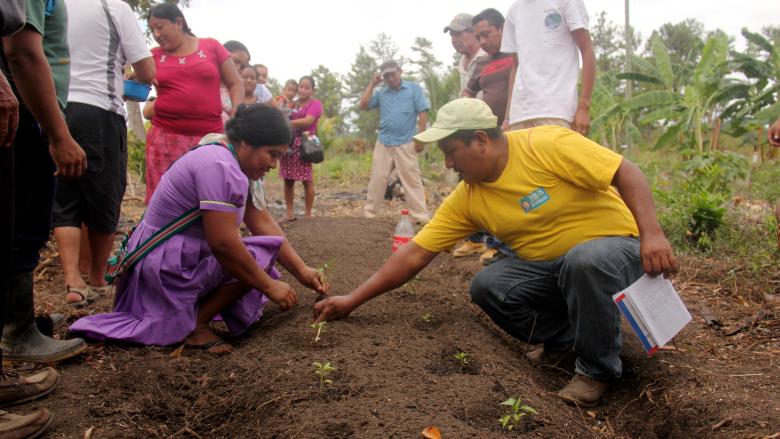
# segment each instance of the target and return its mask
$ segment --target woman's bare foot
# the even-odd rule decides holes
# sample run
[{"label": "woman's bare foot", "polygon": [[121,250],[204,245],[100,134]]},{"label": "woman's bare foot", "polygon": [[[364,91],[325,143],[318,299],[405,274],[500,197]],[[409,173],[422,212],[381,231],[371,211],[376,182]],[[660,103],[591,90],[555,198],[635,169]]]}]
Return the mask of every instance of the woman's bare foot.
[{"label": "woman's bare foot", "polygon": [[202,325],[198,324],[195,329],[184,341],[186,347],[204,350],[214,355],[224,355],[233,352],[233,347],[211,331],[208,324]]}]

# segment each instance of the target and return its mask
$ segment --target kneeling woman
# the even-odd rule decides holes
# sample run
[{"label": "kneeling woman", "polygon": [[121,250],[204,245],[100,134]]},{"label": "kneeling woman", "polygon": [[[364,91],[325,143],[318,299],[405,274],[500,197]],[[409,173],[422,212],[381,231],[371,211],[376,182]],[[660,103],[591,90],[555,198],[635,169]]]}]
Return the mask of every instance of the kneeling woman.
[{"label": "kneeling woman", "polygon": [[[276,109],[261,104],[241,108],[226,126],[227,141],[198,147],[176,161],[163,176],[142,220],[128,241],[128,252],[146,242],[148,237],[197,206],[202,219],[156,247],[127,272],[119,284],[114,312],[85,317],[74,323],[69,330],[97,339],[111,339],[151,345],[169,345],[183,341],[188,346],[204,348],[215,354],[228,352],[233,349],[209,329],[209,324],[219,313],[234,336],[240,334],[260,318],[263,306],[269,299],[286,311],[297,304],[296,294],[288,284],[281,282],[273,264],[276,259],[304,285],[322,294],[326,292],[316,270],[306,266],[287,241],[271,216],[259,206],[256,195],[248,199],[250,180],[258,180],[277,164],[278,159],[287,149],[290,139],[290,129],[282,113]],[[240,237],[239,226],[243,218],[253,234],[270,236]]]}]

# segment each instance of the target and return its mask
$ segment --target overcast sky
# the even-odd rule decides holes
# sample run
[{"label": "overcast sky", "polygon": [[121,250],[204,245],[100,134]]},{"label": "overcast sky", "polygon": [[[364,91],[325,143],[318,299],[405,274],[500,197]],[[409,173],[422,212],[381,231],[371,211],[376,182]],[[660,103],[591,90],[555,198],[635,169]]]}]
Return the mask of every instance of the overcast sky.
[{"label": "overcast sky", "polygon": [[[491,6],[505,13],[514,0],[394,0],[388,1],[328,0],[267,1],[261,0],[192,0],[191,6],[183,10],[190,26],[198,36],[215,38],[221,42],[232,39],[240,40],[250,48],[253,63],[263,63],[269,66],[270,74],[281,82],[307,74],[320,63],[339,74],[348,72],[360,45],[366,45],[381,32],[389,34],[407,57],[415,37],[422,36],[432,41],[437,58],[445,62],[451,60],[453,51],[449,38],[442,30],[455,14],[462,12],[475,14]],[[737,38],[738,47],[744,47],[744,40],[738,32],[745,26],[754,31],[770,24],[780,24],[780,0],[631,0],[631,23],[646,40],[652,31],[667,22],[678,22],[690,17],[703,22],[706,30],[720,29]],[[584,0],[593,24],[599,11],[606,11],[609,18],[620,25],[624,23],[624,0]]]}]

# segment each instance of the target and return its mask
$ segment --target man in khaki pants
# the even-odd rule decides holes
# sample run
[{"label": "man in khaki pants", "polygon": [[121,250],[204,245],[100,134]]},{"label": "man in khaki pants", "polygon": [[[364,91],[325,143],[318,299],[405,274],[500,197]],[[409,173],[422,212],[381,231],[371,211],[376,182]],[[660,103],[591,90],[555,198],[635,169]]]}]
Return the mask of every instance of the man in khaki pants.
[{"label": "man in khaki pants", "polygon": [[[419,84],[401,79],[402,70],[395,60],[385,60],[380,67],[380,71],[368,85],[360,99],[360,110],[380,109],[380,123],[378,139],[374,150],[370,181],[367,194],[367,200],[364,210],[366,217],[373,218],[379,214],[390,174],[397,168],[411,215],[418,223],[427,223],[430,216],[427,210],[418,157],[423,148],[415,145],[411,137],[426,129],[429,104]],[[375,89],[383,80],[386,86]]]}]

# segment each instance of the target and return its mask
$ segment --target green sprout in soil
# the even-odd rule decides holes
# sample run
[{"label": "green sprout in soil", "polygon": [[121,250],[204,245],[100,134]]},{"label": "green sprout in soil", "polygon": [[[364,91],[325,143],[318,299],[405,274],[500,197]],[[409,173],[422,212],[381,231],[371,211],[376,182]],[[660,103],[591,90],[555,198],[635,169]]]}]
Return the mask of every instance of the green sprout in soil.
[{"label": "green sprout in soil", "polygon": [[321,338],[321,334],[327,332],[325,328],[327,322],[323,321],[322,322],[318,322],[310,324],[309,326],[317,331],[316,332],[314,339],[314,343],[318,343],[319,342]]},{"label": "green sprout in soil", "polygon": [[421,316],[421,320],[426,323],[430,323],[432,319],[432,315],[431,313],[427,313]]},{"label": "green sprout in soil", "polygon": [[337,368],[333,367],[330,362],[325,362],[324,364],[319,362],[314,362],[313,365],[315,369],[315,374],[319,380],[319,389],[321,393],[325,385],[332,384],[332,380],[327,378],[330,373],[337,370]]},{"label": "green sprout in soil", "polygon": [[464,369],[469,365],[470,361],[468,356],[469,355],[464,352],[460,352],[453,355],[453,356],[458,362],[461,368]]},{"label": "green sprout in soil", "polygon": [[537,414],[537,411],[533,407],[523,404],[519,398],[510,397],[510,398],[502,402],[501,405],[505,405],[510,407],[511,411],[499,419],[499,422],[504,429],[511,431],[515,428],[521,425],[525,416],[531,414]]}]

